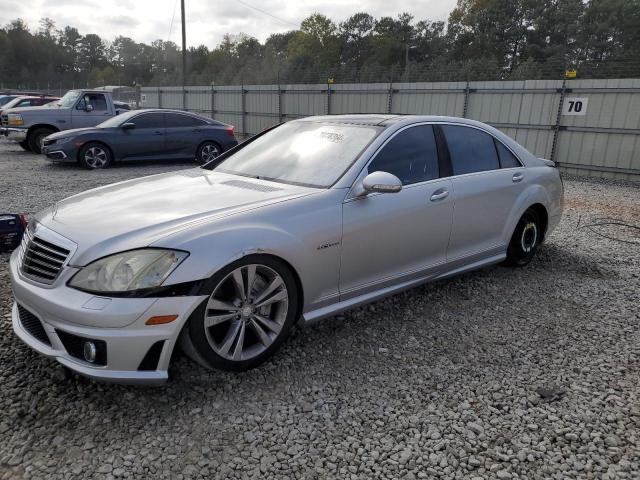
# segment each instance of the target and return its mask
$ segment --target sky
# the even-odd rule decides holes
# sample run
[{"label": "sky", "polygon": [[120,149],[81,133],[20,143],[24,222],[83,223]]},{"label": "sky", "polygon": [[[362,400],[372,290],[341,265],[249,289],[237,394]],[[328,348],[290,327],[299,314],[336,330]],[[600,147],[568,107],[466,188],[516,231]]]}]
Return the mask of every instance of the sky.
[{"label": "sky", "polygon": [[[456,0],[421,0],[403,4],[387,0],[338,0],[330,1],[312,0],[308,1],[276,0],[185,0],[187,25],[187,46],[197,46],[203,44],[211,48],[219,44],[225,33],[235,34],[244,33],[263,41],[271,34],[295,29],[304,18],[315,12],[323,14],[338,23],[355,13],[363,11],[376,17],[387,16],[395,17],[403,11],[409,12],[418,20],[446,20],[450,11],[455,7]],[[18,17],[26,21],[29,27],[34,30],[38,28],[39,19],[45,17],[51,18],[59,29],[67,25],[77,27],[81,34],[95,33],[110,41],[119,35],[132,37],[135,41],[149,43],[155,39],[170,40],[181,44],[180,0],[29,0],[0,0],[0,24],[3,25]]]}]

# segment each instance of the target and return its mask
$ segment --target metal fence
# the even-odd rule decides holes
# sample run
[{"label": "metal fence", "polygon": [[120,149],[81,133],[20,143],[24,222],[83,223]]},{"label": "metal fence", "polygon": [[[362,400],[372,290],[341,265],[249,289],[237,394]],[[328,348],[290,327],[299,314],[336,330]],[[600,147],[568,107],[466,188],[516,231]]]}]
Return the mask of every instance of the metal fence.
[{"label": "metal fence", "polygon": [[353,113],[421,114],[459,116],[479,120],[492,125],[514,138],[537,156],[554,160],[569,173],[640,181],[640,79],[594,80],[544,80],[465,82],[275,85],[178,87],[144,87],[140,89],[140,107],[145,108],[175,108],[199,113],[233,125],[241,135],[251,135],[280,122],[311,115]]}]

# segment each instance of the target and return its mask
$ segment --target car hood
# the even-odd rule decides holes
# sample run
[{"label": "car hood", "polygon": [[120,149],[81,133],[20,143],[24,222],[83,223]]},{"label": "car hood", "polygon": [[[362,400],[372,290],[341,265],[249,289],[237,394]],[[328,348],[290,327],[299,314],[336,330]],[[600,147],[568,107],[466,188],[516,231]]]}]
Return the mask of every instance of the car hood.
[{"label": "car hood", "polygon": [[47,105],[38,106],[24,107],[13,108],[7,109],[3,113],[19,113],[19,114],[32,112],[37,111],[48,111],[55,110],[63,108],[55,104],[51,106]]},{"label": "car hood", "polygon": [[272,204],[320,192],[318,189],[271,182],[210,171],[198,168],[135,179],[87,191],[61,201],[35,216],[35,221],[78,244],[70,264],[81,266],[103,256],[125,250],[147,246],[166,236],[184,229],[207,222],[219,221],[225,217]]},{"label": "car hood", "polygon": [[57,140],[63,138],[73,137],[80,134],[96,132],[95,133],[103,132],[106,130],[101,128],[91,127],[84,128],[80,128],[60,131],[52,134],[48,136],[48,139],[53,140]]}]

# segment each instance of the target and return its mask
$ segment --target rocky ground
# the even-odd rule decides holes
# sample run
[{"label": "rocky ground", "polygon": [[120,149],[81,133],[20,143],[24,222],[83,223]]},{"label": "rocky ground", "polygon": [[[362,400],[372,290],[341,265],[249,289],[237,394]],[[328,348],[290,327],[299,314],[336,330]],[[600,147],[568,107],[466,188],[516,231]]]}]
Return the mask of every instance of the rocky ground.
[{"label": "rocky ground", "polygon": [[[267,365],[242,375],[205,371],[178,354],[172,366],[170,383],[160,388],[140,388],[98,384],[74,376],[66,377],[56,362],[40,357],[14,337],[10,324],[11,293],[7,267],[8,255],[0,255],[0,479],[32,478],[53,479],[124,478],[310,478],[368,479],[372,478],[593,479],[640,478],[640,230],[622,225],[588,226],[612,218],[636,226],[640,224],[640,189],[639,185],[567,178],[565,217],[529,267],[517,270],[495,267],[415,289],[309,327],[298,328],[278,354]],[[0,146],[0,210],[30,213],[83,189],[137,176],[190,166],[186,163],[124,164],[99,173],[47,164],[44,160],[4,145]]]}]

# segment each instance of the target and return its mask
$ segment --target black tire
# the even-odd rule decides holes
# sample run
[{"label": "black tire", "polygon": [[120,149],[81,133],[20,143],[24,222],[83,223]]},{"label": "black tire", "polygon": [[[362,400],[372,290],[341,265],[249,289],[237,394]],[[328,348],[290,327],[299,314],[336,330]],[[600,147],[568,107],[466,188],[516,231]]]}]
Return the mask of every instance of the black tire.
[{"label": "black tire", "polygon": [[198,148],[196,152],[196,161],[202,165],[208,163],[214,159],[222,153],[222,149],[219,144],[213,141],[204,141]]},{"label": "black tire", "polygon": [[44,138],[51,134],[55,133],[55,130],[48,128],[37,128],[30,132],[27,138],[27,142],[30,150],[34,153],[39,154],[41,153],[41,143]]},{"label": "black tire", "polygon": [[24,149],[26,151],[30,152],[31,150],[29,146],[29,144],[27,140],[24,140],[18,143],[20,147]]},{"label": "black tire", "polygon": [[[209,368],[231,371],[244,371],[257,367],[270,358],[286,338],[297,318],[298,312],[298,293],[295,279],[287,264],[273,257],[262,255],[250,255],[232,263],[211,277],[206,288],[210,295],[192,314],[181,336],[182,350],[193,360]],[[234,313],[229,309],[208,309],[209,302],[226,289],[230,292],[228,283],[234,272],[248,268],[256,265],[254,286],[259,279],[266,292],[268,284],[279,276],[283,283],[283,287],[279,287],[265,298],[272,298],[284,291],[286,295],[286,313],[282,311],[282,301],[268,305],[269,313],[263,316],[262,309],[268,307],[258,307],[254,309],[258,315],[279,327],[277,332],[266,327],[267,323],[257,322],[252,315],[245,318],[244,303]],[[221,317],[238,314],[237,316],[208,327],[204,326],[207,312],[219,312],[211,314]],[[237,359],[224,358],[215,348],[222,349],[224,343],[229,343],[228,352],[237,351],[240,344],[240,354]],[[271,337],[271,343],[267,345],[261,341],[255,323]],[[264,268],[264,273],[273,272],[277,276],[269,278],[263,277],[260,268]],[[248,284],[248,275],[241,273],[243,288]],[[236,334],[232,334],[236,326],[241,331],[242,342]],[[248,301],[253,293],[261,290],[248,288]],[[253,356],[252,349],[257,353]],[[245,347],[248,351],[245,357]]]},{"label": "black tire", "polygon": [[104,144],[97,142],[89,142],[80,149],[78,156],[78,162],[84,167],[91,170],[107,168],[112,163],[112,154],[109,148]]},{"label": "black tire", "polygon": [[507,257],[504,263],[509,266],[516,267],[523,267],[530,263],[536,252],[542,240],[543,233],[541,223],[538,215],[534,210],[530,209],[523,214],[516,226],[507,250]]}]

